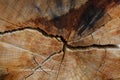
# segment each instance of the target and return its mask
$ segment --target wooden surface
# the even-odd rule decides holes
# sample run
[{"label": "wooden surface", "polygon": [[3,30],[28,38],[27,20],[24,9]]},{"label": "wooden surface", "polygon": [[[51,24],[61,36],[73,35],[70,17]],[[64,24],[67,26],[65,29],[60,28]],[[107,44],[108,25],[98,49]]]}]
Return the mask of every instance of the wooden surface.
[{"label": "wooden surface", "polygon": [[[120,80],[120,48],[117,46],[120,45],[120,5],[114,6],[108,10],[106,12],[98,22],[96,22],[94,30],[88,30],[88,34],[83,37],[74,35],[78,32],[74,28],[74,27],[79,19],[82,13],[82,8],[84,12],[83,4],[85,6],[87,0],[73,0],[75,1],[69,0],[50,0],[52,1],[44,0],[0,0],[0,80]],[[59,18],[59,20],[55,18]]]}]

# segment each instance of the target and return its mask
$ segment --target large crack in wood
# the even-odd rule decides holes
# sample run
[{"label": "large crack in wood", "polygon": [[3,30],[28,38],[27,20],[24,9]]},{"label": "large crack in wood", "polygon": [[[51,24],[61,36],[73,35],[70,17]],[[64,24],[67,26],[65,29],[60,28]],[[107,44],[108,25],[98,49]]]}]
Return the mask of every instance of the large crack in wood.
[{"label": "large crack in wood", "polygon": [[43,30],[39,28],[25,27],[23,28],[19,28],[15,29],[2,32],[0,32],[0,35],[8,34],[13,33],[19,31],[21,31],[27,29],[35,30],[40,32],[41,33],[43,34],[41,35],[45,35],[43,36],[53,38],[57,39],[57,40],[62,42],[68,49],[72,49],[73,50],[78,49],[82,50],[92,48],[102,48],[100,49],[104,48],[102,49],[107,48],[119,48],[119,45],[111,44],[102,45],[98,44],[95,44],[87,46],[75,46],[69,45],[67,41],[61,36],[56,35],[48,34]]},{"label": "large crack in wood", "polygon": [[72,50],[76,49],[80,49],[84,50],[82,49],[95,48],[104,48],[102,49],[107,48],[118,48],[119,46],[120,45],[108,44],[104,45],[96,44],[85,46],[75,46],[69,45],[65,39],[61,36],[56,35],[48,34],[43,30],[39,28],[25,27],[23,28],[19,28],[15,29],[2,32],[0,32],[0,36],[1,35],[12,33],[19,31],[21,31],[27,29],[35,30],[41,32],[39,33],[43,33],[41,34],[45,36],[45,37],[56,38],[57,40],[62,42],[68,49],[72,49]]}]

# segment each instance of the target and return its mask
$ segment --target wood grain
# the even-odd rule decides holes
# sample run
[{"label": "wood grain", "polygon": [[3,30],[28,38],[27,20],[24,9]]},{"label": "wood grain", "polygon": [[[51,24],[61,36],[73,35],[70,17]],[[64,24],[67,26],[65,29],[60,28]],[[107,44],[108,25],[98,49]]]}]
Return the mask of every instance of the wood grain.
[{"label": "wood grain", "polygon": [[[120,0],[0,0],[0,80],[120,80],[120,48],[117,46],[120,45]],[[99,11],[102,14],[98,15]],[[85,25],[84,27],[80,25]]]}]

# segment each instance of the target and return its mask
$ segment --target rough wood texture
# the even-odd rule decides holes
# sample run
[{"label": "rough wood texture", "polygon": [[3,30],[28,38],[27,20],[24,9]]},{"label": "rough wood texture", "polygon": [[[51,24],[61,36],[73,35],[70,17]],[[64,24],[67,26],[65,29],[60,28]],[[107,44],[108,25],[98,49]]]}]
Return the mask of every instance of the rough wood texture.
[{"label": "rough wood texture", "polygon": [[0,0],[0,80],[120,80],[120,48],[117,46],[120,45],[120,0],[49,0]]}]

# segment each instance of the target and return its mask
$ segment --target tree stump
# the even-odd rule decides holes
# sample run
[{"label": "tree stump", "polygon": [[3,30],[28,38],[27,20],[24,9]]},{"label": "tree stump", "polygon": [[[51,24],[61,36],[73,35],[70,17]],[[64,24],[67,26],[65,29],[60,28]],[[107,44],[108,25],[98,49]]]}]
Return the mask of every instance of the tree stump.
[{"label": "tree stump", "polygon": [[0,80],[120,80],[120,9],[119,0],[0,0]]}]

